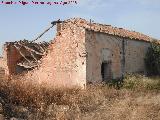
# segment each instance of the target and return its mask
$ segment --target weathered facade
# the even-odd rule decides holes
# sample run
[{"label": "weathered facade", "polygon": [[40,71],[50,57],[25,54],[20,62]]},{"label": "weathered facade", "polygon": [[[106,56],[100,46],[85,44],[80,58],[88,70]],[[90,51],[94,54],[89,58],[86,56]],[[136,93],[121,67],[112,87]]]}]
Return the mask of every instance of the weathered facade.
[{"label": "weathered facade", "polygon": [[86,39],[87,47],[88,58],[87,59],[87,80],[93,82],[112,79],[122,78],[126,73],[145,73],[145,71],[144,58],[147,50],[150,45],[150,43],[142,41],[132,40],[131,40],[127,38],[123,38],[102,33],[97,33],[88,31]]},{"label": "weathered facade", "polygon": [[[43,57],[41,56],[45,55],[45,53],[49,43],[47,45],[46,41],[45,43],[33,43],[26,40],[22,40],[24,41],[12,42],[6,42],[6,44],[4,46],[4,51],[3,62],[7,68],[8,75],[19,74],[23,72],[23,71],[30,70],[34,69],[38,65],[38,61]],[[4,62],[5,61],[7,62]]]},{"label": "weathered facade", "polygon": [[2,79],[5,73],[3,65],[3,59],[4,58],[0,57],[0,79]]},{"label": "weathered facade", "polygon": [[[24,63],[26,63],[27,59],[36,57],[39,62],[35,63],[33,69],[29,70],[24,74],[24,78],[28,80],[32,80],[37,82],[41,84],[43,83],[57,87],[77,87],[85,88],[87,83],[94,83],[98,82],[107,81],[111,79],[118,79],[122,78],[127,73],[145,73],[144,58],[147,50],[151,42],[155,40],[150,37],[137,32],[130,31],[120,28],[113,27],[109,25],[105,25],[87,22],[86,20],[78,18],[73,18],[75,19],[70,19],[57,24],[57,34],[53,41],[47,47],[46,45],[47,51],[44,55],[37,57],[37,56],[27,52],[30,49],[23,48],[19,48],[22,50],[18,50],[14,45],[10,44],[5,47],[7,52],[5,53],[9,74],[17,74],[16,65],[26,66],[22,64],[22,58],[26,58]],[[38,50],[38,53],[45,53]],[[31,46],[33,54],[35,52]],[[23,55],[19,52],[23,50]],[[27,66],[31,66],[29,61]]]}]

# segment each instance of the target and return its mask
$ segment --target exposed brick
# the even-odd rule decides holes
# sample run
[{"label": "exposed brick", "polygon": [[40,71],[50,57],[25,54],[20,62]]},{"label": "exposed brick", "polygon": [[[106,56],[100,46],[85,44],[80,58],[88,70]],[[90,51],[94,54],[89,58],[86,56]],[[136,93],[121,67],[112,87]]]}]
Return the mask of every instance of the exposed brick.
[{"label": "exposed brick", "polygon": [[41,63],[42,61],[42,63],[39,68],[32,71],[25,75],[26,80],[27,79],[32,79],[37,82],[39,83],[43,83],[56,87],[79,87],[84,88],[86,85],[86,57],[79,55],[84,55],[86,50],[84,45],[85,43],[85,31],[84,29],[80,29],[77,27],[71,27],[69,28],[64,30],[60,32],[62,34],[58,34],[50,45],[48,49],[48,54],[42,58]]}]

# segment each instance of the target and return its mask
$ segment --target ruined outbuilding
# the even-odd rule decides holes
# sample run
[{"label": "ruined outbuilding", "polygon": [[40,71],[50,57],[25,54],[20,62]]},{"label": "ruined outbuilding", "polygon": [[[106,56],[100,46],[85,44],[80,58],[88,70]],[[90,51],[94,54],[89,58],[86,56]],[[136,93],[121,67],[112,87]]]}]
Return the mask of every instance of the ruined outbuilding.
[{"label": "ruined outbuilding", "polygon": [[12,42],[6,42],[4,46],[5,49],[4,54],[4,59],[6,59],[8,70],[8,74],[11,75],[19,74],[25,71],[29,71],[34,69],[34,68],[38,66],[39,63],[38,63],[42,56],[46,54],[47,48],[49,45],[50,44],[46,42],[40,43],[31,42],[27,40]]},{"label": "ruined outbuilding", "polygon": [[6,43],[4,49],[4,55],[3,59],[7,62],[4,63],[7,75],[15,75],[20,73],[24,73],[24,78],[28,80],[32,80],[39,83],[43,83],[57,87],[73,87],[77,86],[85,89],[87,83],[94,83],[111,80],[112,79],[118,79],[123,78],[124,75],[128,73],[141,73],[145,74],[145,70],[144,59],[146,52],[152,41],[156,41],[156,40],[146,35],[137,32],[126,30],[122,28],[113,27],[110,25],[99,24],[90,22],[80,18],[75,18],[56,23],[57,27],[57,34],[55,38],[49,43],[46,42],[42,43],[38,43],[27,41],[26,40],[22,41]]}]

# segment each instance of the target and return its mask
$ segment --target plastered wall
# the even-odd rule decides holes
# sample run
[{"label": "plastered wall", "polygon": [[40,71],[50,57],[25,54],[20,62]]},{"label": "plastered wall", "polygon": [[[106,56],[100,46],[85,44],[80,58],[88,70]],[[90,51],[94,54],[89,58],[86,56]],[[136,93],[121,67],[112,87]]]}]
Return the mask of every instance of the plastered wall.
[{"label": "plastered wall", "polygon": [[125,44],[125,70],[126,73],[141,73],[145,74],[145,65],[144,60],[147,50],[150,45],[150,43],[149,42],[139,41],[126,39]]},{"label": "plastered wall", "polygon": [[112,74],[113,78],[117,78],[121,77],[122,73],[121,68],[121,61],[122,45],[122,41],[120,38],[116,37],[110,36],[107,34],[96,32],[91,31],[87,31],[86,34],[86,47],[88,55],[87,58],[87,81],[90,82],[100,82],[102,81],[101,70],[101,65],[103,61],[103,57],[102,50],[107,48],[110,53],[110,54],[109,57],[107,53],[106,57],[107,55],[109,58],[107,59],[112,61],[112,68],[111,66]]},{"label": "plastered wall", "polygon": [[[86,33],[86,42],[87,58],[87,82],[101,82],[102,80],[101,69],[101,65],[103,61],[104,61],[104,56],[109,58],[105,58],[111,61],[111,65],[112,77],[114,79],[120,78],[124,75],[127,73],[138,73],[142,72],[145,73],[145,71],[144,58],[148,48],[151,45],[149,44],[151,43],[142,41],[129,39],[106,34],[98,32],[91,31],[87,30]],[[104,49],[108,50],[108,52],[102,52],[103,48]],[[110,54],[110,55],[108,54],[109,52]],[[124,47],[123,45],[124,43]]]}]

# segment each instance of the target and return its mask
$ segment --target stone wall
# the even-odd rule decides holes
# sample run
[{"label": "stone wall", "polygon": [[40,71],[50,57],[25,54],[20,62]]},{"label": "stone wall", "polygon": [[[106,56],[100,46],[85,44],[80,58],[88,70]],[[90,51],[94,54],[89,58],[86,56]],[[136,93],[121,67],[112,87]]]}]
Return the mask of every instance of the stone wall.
[{"label": "stone wall", "polygon": [[3,66],[3,60],[0,56],[0,79],[2,79],[5,73]]},{"label": "stone wall", "polygon": [[7,64],[5,59],[4,58],[0,58],[0,79],[1,79],[5,78],[8,74]]},{"label": "stone wall", "polygon": [[[112,78],[115,79],[120,78],[127,73],[138,73],[142,72],[145,73],[145,71],[144,58],[148,48],[151,45],[149,44],[151,43],[138,40],[132,40],[127,38],[123,38],[98,32],[90,31],[87,30],[86,33],[86,47],[88,55],[87,56],[87,81],[90,82],[100,82],[102,81],[101,68],[102,62],[105,60],[111,61],[111,66]],[[105,49],[109,51],[107,52],[101,52]],[[103,57],[105,56],[106,58]]]},{"label": "stone wall", "polygon": [[3,77],[4,75],[7,76],[9,75],[8,65],[7,67],[7,61],[6,48],[4,47],[3,53],[3,57],[0,58],[0,64],[1,72],[1,76],[3,73]]},{"label": "stone wall", "polygon": [[4,53],[3,57],[5,60],[7,65],[6,66],[9,75],[19,74],[25,71],[26,71],[33,69],[36,65],[37,67],[38,62],[37,61],[41,59],[41,58],[44,54],[47,48],[49,43],[43,42],[45,43],[32,43],[26,40],[22,40],[24,41],[8,42],[4,45]]},{"label": "stone wall", "polygon": [[150,43],[149,42],[139,41],[126,39],[125,44],[125,70],[126,73],[145,73],[145,65],[144,60],[147,50],[150,45]]},{"label": "stone wall", "polygon": [[118,78],[122,76],[121,66],[122,54],[121,56],[122,50],[122,39],[120,38],[115,36],[111,36],[107,34],[96,32],[91,31],[87,31],[86,34],[86,47],[88,55],[87,58],[87,81],[90,82],[100,82],[102,81],[101,70],[101,66],[104,58],[103,57],[102,50],[104,49],[108,49],[109,52],[110,50],[110,55],[105,55],[109,57],[108,60],[112,61],[111,65],[112,77],[114,78]]},{"label": "stone wall", "polygon": [[36,81],[37,83],[50,85],[54,87],[74,87],[78,86],[79,87],[84,88],[86,84],[86,59],[85,40],[85,31],[83,28],[79,28],[75,26],[72,26],[58,32],[56,37],[52,42],[49,47],[48,54],[42,58],[41,63],[41,65],[37,68],[27,73],[24,77],[26,79]]},{"label": "stone wall", "polygon": [[[15,48],[13,44],[15,43],[13,42],[8,42],[10,43],[6,43],[4,46],[4,54],[3,56],[5,60],[6,64],[6,70],[8,71],[8,75],[12,75],[17,74],[16,71],[17,62],[23,58],[19,51]],[[22,51],[20,52],[24,54],[24,56],[31,56],[30,54],[26,49],[22,48],[21,49],[20,51]]]},{"label": "stone wall", "polygon": [[5,44],[4,51],[4,56],[6,60],[7,68],[7,72],[8,70],[9,75],[14,74],[16,70],[15,71],[16,67],[16,64],[17,62],[21,57],[20,53],[19,53],[15,47],[11,44]]}]

